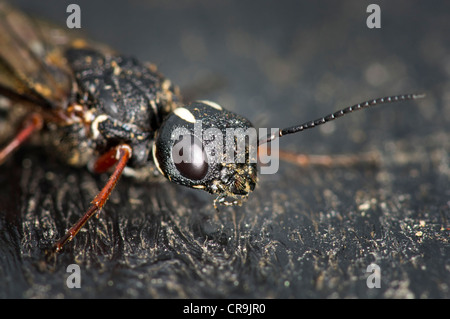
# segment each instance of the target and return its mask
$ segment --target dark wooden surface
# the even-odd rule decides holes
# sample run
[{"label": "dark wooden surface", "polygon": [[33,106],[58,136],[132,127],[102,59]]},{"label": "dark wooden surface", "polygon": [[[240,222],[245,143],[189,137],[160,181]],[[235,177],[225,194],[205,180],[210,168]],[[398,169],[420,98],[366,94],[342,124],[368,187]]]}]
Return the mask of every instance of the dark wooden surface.
[{"label": "dark wooden surface", "polygon": [[[323,127],[282,139],[281,148],[308,154],[352,154],[377,151],[382,159],[377,167],[360,165],[349,167],[299,167],[283,162],[277,175],[262,175],[256,190],[243,207],[223,208],[216,214],[209,195],[161,181],[144,185],[126,177],[122,179],[98,219],[93,219],[59,257],[52,270],[41,269],[42,252],[87,209],[90,201],[107,178],[62,165],[36,148],[26,147],[0,168],[0,298],[91,298],[95,297],[166,298],[449,298],[450,272],[450,129],[450,42],[450,7],[446,1],[378,1],[382,11],[382,27],[378,31],[366,28],[366,1],[270,1],[233,1],[229,2],[193,1],[182,5],[177,1],[130,1],[121,5],[97,1],[77,1],[82,10],[82,31],[121,51],[158,64],[161,71],[186,91],[217,102],[245,116],[261,127],[283,127],[309,120],[366,99],[398,93],[427,92],[427,99],[360,112]],[[17,1],[24,8],[61,24],[65,23],[67,1]],[[82,289],[68,289],[66,267],[73,263],[80,265]],[[381,269],[381,289],[368,289],[366,269],[373,262]],[[222,84],[212,91],[206,84],[212,82]]]}]

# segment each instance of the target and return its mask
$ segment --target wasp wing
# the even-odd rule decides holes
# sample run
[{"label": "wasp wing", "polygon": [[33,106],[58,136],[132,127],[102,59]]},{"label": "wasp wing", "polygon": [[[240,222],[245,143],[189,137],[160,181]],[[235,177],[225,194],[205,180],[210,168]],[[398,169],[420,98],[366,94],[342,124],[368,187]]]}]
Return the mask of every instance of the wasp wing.
[{"label": "wasp wing", "polygon": [[0,94],[15,101],[23,101],[32,103],[42,108],[53,109],[64,108],[71,93],[75,82],[71,72],[66,66],[63,55],[65,47],[73,40],[69,33],[45,23],[31,18],[3,2],[0,2]]}]

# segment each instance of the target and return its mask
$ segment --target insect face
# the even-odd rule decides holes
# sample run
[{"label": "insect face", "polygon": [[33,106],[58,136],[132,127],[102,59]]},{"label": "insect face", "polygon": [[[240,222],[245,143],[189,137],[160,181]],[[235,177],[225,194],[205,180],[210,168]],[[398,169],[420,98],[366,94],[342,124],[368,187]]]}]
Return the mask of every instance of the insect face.
[{"label": "insect face", "polygon": [[[181,185],[204,190],[210,193],[218,195],[216,202],[227,205],[240,204],[255,187],[257,176],[257,170],[256,143],[250,143],[256,140],[256,131],[251,123],[243,117],[224,109],[215,103],[207,101],[198,101],[183,107],[176,108],[165,120],[159,130],[153,148],[153,155],[155,163],[162,174],[170,180]],[[228,197],[233,198],[232,202],[227,201]]]}]

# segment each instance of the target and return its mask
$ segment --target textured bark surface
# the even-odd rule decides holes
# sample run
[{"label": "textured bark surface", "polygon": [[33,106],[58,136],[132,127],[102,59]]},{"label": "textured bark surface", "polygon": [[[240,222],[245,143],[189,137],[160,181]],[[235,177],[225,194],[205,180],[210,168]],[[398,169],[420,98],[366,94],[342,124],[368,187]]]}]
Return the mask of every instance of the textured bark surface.
[{"label": "textured bark surface", "polygon": [[[212,100],[247,117],[260,127],[284,127],[322,116],[343,107],[372,98],[393,94],[426,91],[427,99],[359,112],[319,128],[281,139],[280,148],[307,154],[354,154],[377,151],[382,161],[375,167],[360,165],[349,167],[301,167],[281,162],[278,174],[261,176],[258,187],[243,207],[223,208],[216,214],[209,195],[161,181],[143,184],[123,177],[98,219],[94,218],[65,249],[51,269],[42,269],[42,254],[86,209],[107,178],[62,165],[37,148],[26,146],[0,168],[0,297],[39,298],[115,297],[166,298],[170,297],[339,298],[449,298],[450,272],[450,130],[450,42],[450,7],[446,1],[434,1],[432,5],[423,1],[381,1],[382,27],[376,31],[366,28],[367,4],[354,1],[328,1],[315,4],[310,1],[237,1],[225,2],[195,1],[182,5],[175,1],[138,2],[120,5],[78,0],[82,13],[82,31],[125,53],[156,63],[167,77],[199,98]],[[66,17],[66,4],[56,0],[47,2],[17,1],[23,8],[64,25]],[[67,266],[74,263],[80,265],[82,289],[70,289],[66,287]],[[366,269],[373,262],[381,268],[381,289],[368,289]],[[211,91],[210,83],[221,83],[221,87]]]}]

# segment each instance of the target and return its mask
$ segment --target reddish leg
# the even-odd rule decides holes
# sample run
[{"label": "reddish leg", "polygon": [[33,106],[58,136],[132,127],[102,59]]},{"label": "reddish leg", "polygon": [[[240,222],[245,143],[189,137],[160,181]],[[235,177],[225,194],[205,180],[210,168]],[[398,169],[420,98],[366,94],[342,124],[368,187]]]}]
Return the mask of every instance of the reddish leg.
[{"label": "reddish leg", "polygon": [[[75,236],[89,219],[97,212],[100,212],[110,195],[121,175],[128,161],[132,154],[132,150],[130,146],[126,144],[121,144],[105,154],[109,155],[101,156],[97,161],[95,167],[101,167],[105,170],[108,163],[110,167],[116,163],[117,164],[107,183],[103,188],[96,196],[91,203],[92,205],[88,210],[78,221],[78,222],[69,229],[66,234],[55,243],[50,254],[53,255],[61,250],[63,246]],[[110,154],[115,154],[115,160],[113,161]]]},{"label": "reddish leg", "polygon": [[98,174],[105,173],[113,166],[117,163],[118,160],[117,155],[117,148],[112,148],[112,149],[108,151],[99,157],[95,162],[92,168],[91,166],[92,171]]},{"label": "reddish leg", "polygon": [[337,167],[341,166],[343,167],[347,167],[360,164],[371,165],[375,165],[379,163],[379,158],[378,153],[372,152],[361,154],[335,155],[313,155],[297,154],[293,152],[279,150],[279,155],[280,159],[301,166],[306,166],[311,165],[316,166]]},{"label": "reddish leg", "polygon": [[6,158],[22,144],[35,132],[40,130],[43,125],[43,120],[41,116],[36,113],[32,113],[34,114],[29,115],[24,122],[24,126],[12,140],[4,148],[0,150],[0,164],[2,164]]},{"label": "reddish leg", "polygon": [[[371,165],[375,165],[379,164],[380,160],[379,154],[375,152],[371,152],[362,154],[334,155],[313,155],[299,154],[294,152],[279,150],[278,153],[279,159],[292,163],[299,166],[304,167],[310,165],[314,166],[337,167],[347,167],[360,164]],[[264,145],[259,147],[268,148]],[[258,157],[259,159],[260,153],[258,153]],[[267,153],[267,150],[264,151]],[[260,151],[258,148],[258,152]]]}]

